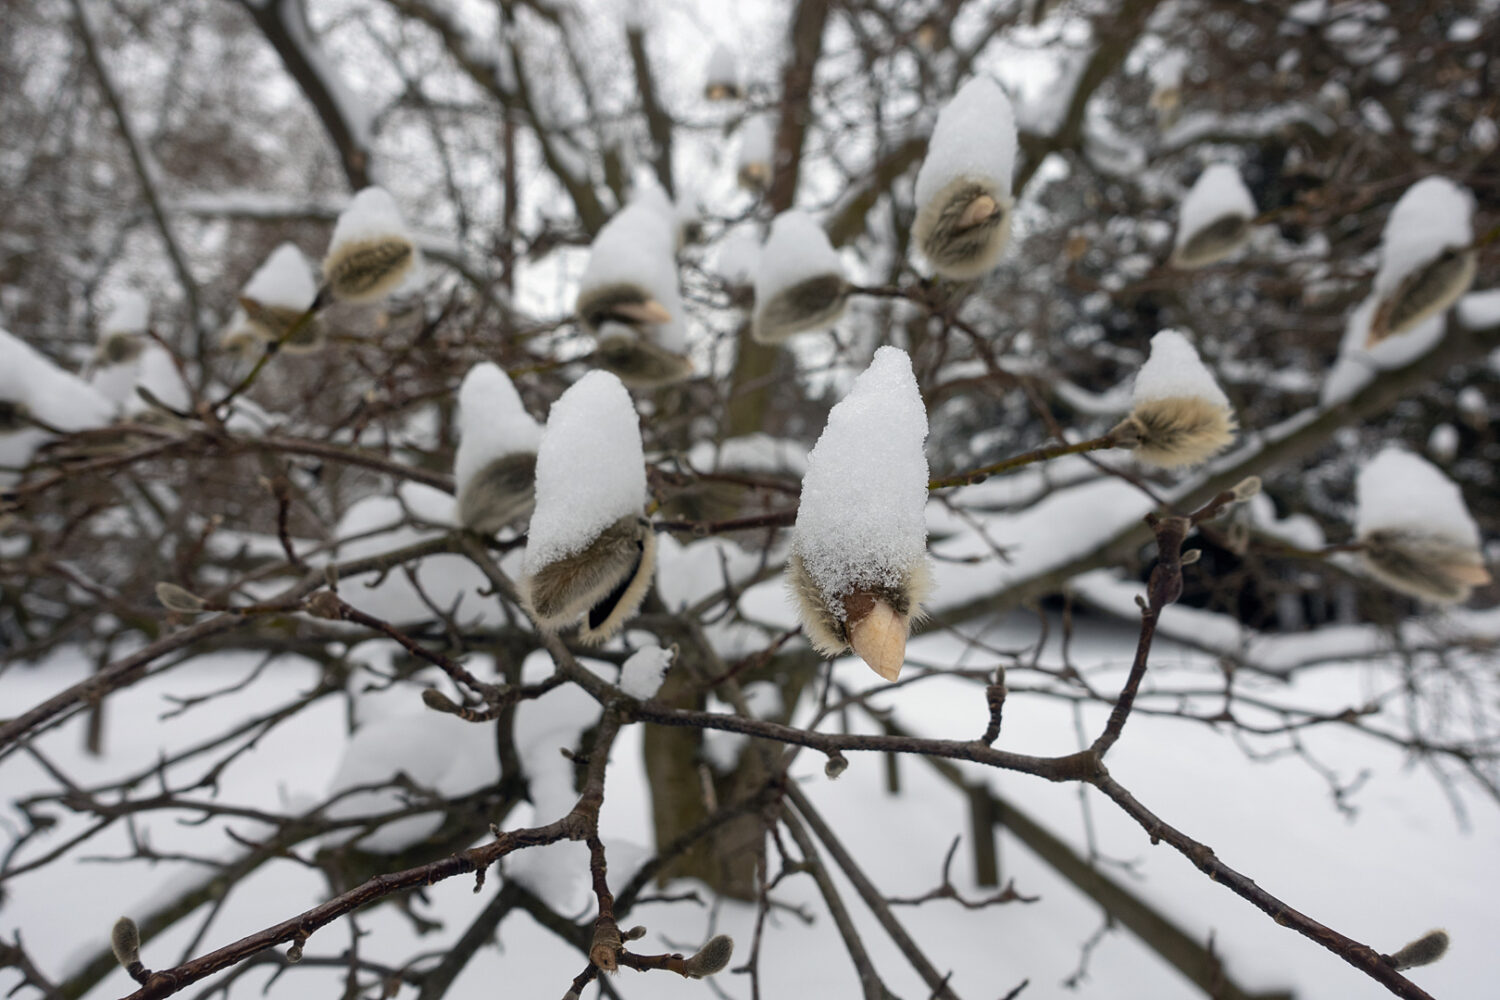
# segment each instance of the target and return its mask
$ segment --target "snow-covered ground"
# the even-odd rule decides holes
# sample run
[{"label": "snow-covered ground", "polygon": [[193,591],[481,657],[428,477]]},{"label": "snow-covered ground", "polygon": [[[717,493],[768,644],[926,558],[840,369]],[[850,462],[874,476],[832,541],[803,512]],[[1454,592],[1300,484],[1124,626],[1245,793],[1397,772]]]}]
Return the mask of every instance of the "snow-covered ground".
[{"label": "snow-covered ground", "polygon": [[[1368,769],[1370,778],[1352,797],[1353,821],[1334,805],[1324,779],[1295,755],[1251,762],[1229,736],[1201,724],[1137,715],[1110,756],[1111,772],[1149,807],[1295,908],[1385,952],[1433,927],[1447,927],[1454,941],[1448,957],[1411,977],[1437,997],[1482,996],[1500,979],[1500,952],[1494,948],[1500,809],[1465,788],[1467,830],[1425,767],[1410,767],[1401,752],[1336,726],[1303,732],[1307,750],[1346,781]],[[1027,997],[1064,996],[1082,944],[1100,923],[1099,909],[1005,833],[1000,846],[1002,877],[1041,900],[971,912],[947,901],[894,911],[962,997],[997,998],[1028,977]],[[1251,990],[1289,988],[1300,998],[1384,996],[1381,987],[1208,880],[1167,846],[1152,847],[1139,827],[1092,793],[1087,804],[1102,855],[1133,866],[1105,870],[1217,950],[1233,978]],[[901,761],[902,794],[887,795],[883,761],[854,753],[842,778],[827,780],[820,755],[804,753],[793,770],[803,789],[885,894],[912,897],[937,886],[944,852],[968,824],[964,799],[918,759]],[[77,960],[103,947],[117,915],[143,915],[203,870],[183,861],[105,863],[102,858],[131,853],[125,829],[116,825],[71,858],[9,881],[0,911],[0,938],[21,937],[45,974],[61,980]],[[35,744],[46,758],[87,784],[150,766],[160,752],[218,732],[227,713],[252,715],[315,683],[314,665],[285,660],[233,695],[168,719],[166,696],[214,690],[254,669],[250,654],[205,657],[123,692],[107,706],[107,755],[94,759],[82,753],[82,720],[75,720]],[[324,796],[344,753],[347,705],[331,695],[275,730],[222,774],[217,801],[290,812]],[[772,913],[762,951],[763,997],[845,997],[858,993],[853,968],[809,877],[785,881],[776,897],[816,915],[809,926],[785,909]],[[522,913],[503,921],[497,947],[482,950],[449,995],[534,997],[559,996],[583,965],[582,956]],[[408,919],[388,905],[358,915],[366,955],[383,962],[418,953],[440,955],[503,882],[494,875],[481,895],[461,878],[430,887],[416,909],[444,927],[418,940]],[[230,894],[194,952],[203,953],[310,906],[329,895],[316,871],[284,859],[264,866]],[[651,840],[638,725],[625,729],[613,753],[602,823],[617,889]],[[1097,947],[1076,996],[1162,1000],[1202,995],[1122,928]],[[982,732],[987,716],[981,688],[948,678],[917,682],[878,698],[903,726],[924,734],[965,738]],[[728,932],[739,942],[735,965],[748,953],[754,909],[742,904],[645,903],[627,919],[650,929],[639,950],[693,950],[712,933]],[[1065,703],[1017,692],[1008,700],[999,748],[1034,753],[1063,753],[1078,747],[1072,708]],[[1078,787],[988,771],[991,787],[1081,850],[1086,842]],[[1307,671],[1290,687],[1267,679],[1256,693],[1277,701],[1357,705],[1391,680],[1356,663]],[[1074,634],[1070,656],[1104,691],[1117,687],[1135,637],[1127,628],[1085,624]],[[8,706],[26,706],[86,675],[90,666],[66,650],[38,667],[13,667],[0,675],[0,696]],[[145,832],[154,851],[220,858],[242,851],[217,825],[191,826],[185,814],[155,814]],[[881,975],[900,997],[926,997],[929,992],[836,874]],[[41,767],[23,750],[0,762],[6,836],[19,828],[13,800],[51,785]],[[1146,688],[1215,675],[1210,660],[1165,644],[1157,650]],[[949,633],[914,639],[909,661],[985,666],[994,660]],[[612,981],[624,997],[713,996],[705,983],[623,971]],[[302,968],[270,984],[269,997],[330,995],[343,984],[341,971]],[[144,947],[144,963],[157,969],[178,963],[206,908]],[[1022,616],[982,636],[991,647],[1016,648],[1036,638],[1036,620]],[[347,920],[313,935],[306,955],[339,955],[351,940]],[[83,826],[67,818],[51,835],[28,846],[15,861],[37,858]],[[857,687],[878,681],[855,659],[837,665],[839,680]],[[89,996],[121,997],[134,987],[118,969]],[[956,884],[976,897],[966,843],[953,867]],[[713,981],[732,997],[749,996],[746,979],[726,972]],[[255,996],[271,972],[262,968],[241,981],[237,995]],[[1103,710],[1084,711],[1084,731],[1097,733]],[[531,822],[529,806],[504,819],[507,827]],[[1273,737],[1252,744],[1262,752],[1287,742]],[[236,830],[254,838],[256,824],[238,820]],[[2,971],[0,990],[14,985],[15,973]]]}]

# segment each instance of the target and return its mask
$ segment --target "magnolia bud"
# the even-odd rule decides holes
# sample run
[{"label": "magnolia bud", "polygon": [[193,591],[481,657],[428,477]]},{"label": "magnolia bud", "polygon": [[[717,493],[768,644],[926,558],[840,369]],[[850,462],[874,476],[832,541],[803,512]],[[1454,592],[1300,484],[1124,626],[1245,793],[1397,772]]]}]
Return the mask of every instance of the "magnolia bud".
[{"label": "magnolia bud", "polygon": [[698,979],[705,978],[718,972],[727,966],[733,954],[734,946],[733,939],[726,935],[719,935],[709,940],[698,953],[687,959],[684,965],[684,972],[687,977]]}]

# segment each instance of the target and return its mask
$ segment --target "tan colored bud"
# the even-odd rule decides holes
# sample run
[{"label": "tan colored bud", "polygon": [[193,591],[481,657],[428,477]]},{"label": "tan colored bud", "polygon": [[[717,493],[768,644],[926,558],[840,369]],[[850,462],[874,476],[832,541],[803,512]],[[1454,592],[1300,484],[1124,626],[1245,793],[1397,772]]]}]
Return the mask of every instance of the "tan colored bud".
[{"label": "tan colored bud", "polygon": [[1380,302],[1372,319],[1365,346],[1369,348],[1388,338],[1408,332],[1419,324],[1449,308],[1471,287],[1477,271],[1477,257],[1474,251],[1449,248],[1432,261],[1403,278],[1394,290]]},{"label": "tan colored bud", "polygon": [[691,361],[658,345],[647,336],[639,334],[620,324],[608,323],[601,330],[595,355],[598,366],[614,374],[628,387],[646,390],[653,389],[685,380],[691,377],[694,371]]},{"label": "tan colored bud", "polygon": [[725,968],[733,956],[734,940],[727,935],[718,935],[708,941],[700,951],[687,959],[684,965],[684,974],[690,978],[701,979],[715,974]]},{"label": "tan colored bud", "polygon": [[1364,546],[1360,554],[1368,572],[1386,586],[1417,599],[1439,604],[1459,603],[1467,600],[1475,588],[1491,583],[1491,576],[1478,549],[1437,535],[1408,530],[1382,529],[1367,533],[1358,540]]},{"label": "tan colored bud", "polygon": [[823,593],[806,569],[801,557],[794,552],[788,561],[787,583],[810,643],[821,654],[832,657],[851,649],[885,680],[892,681],[897,678],[904,661],[905,645],[912,621],[922,618],[921,604],[931,590],[930,573],[925,562],[919,563],[895,586],[877,586],[832,597]]},{"label": "tan colored bud", "polygon": [[847,305],[850,289],[843,277],[836,274],[823,274],[797,283],[783,289],[765,301],[757,303],[753,323],[753,337],[758,343],[769,344],[780,343],[798,333],[825,328],[838,321]]},{"label": "tan colored bud", "polygon": [[1202,462],[1226,448],[1233,442],[1237,426],[1234,416],[1226,407],[1204,397],[1181,396],[1148,400],[1139,403],[1125,421],[1112,430],[1121,447],[1133,447],[1137,459],[1162,468],[1175,468]]},{"label": "tan colored bud", "polygon": [[156,583],[155,594],[160,604],[169,610],[177,613],[193,615],[205,610],[207,603],[204,599],[180,586],[166,581]]},{"label": "tan colored bud", "polygon": [[522,581],[522,602],[539,627],[554,631],[585,617],[578,637],[585,643],[600,643],[615,634],[638,609],[650,587],[655,571],[656,538],[649,521],[636,515],[626,515],[604,530],[595,540],[578,552],[550,563]]},{"label": "tan colored bud", "polygon": [[1008,241],[1011,225],[1009,193],[998,191],[992,184],[979,182],[967,177],[959,177],[942,189],[926,204],[919,206],[912,230],[913,238],[937,275],[953,280],[971,280],[981,277],[994,269]]},{"label": "tan colored bud", "polygon": [[137,925],[131,918],[122,916],[113,925],[111,933],[111,949],[116,959],[122,967],[128,967],[139,962],[140,937]]},{"label": "tan colored bud", "polygon": [[331,248],[323,263],[324,279],[332,296],[337,300],[354,303],[371,303],[385,298],[402,283],[415,265],[416,253],[414,244],[404,235],[391,234],[384,236],[348,241]]},{"label": "tan colored bud", "polygon": [[457,517],[462,526],[483,535],[491,535],[529,515],[534,505],[534,493],[536,454],[528,452],[518,452],[501,456],[488,464],[466,482],[457,499]]},{"label": "tan colored bud", "polygon": [[1174,251],[1171,258],[1171,266],[1181,270],[1202,268],[1223,260],[1248,243],[1252,232],[1252,221],[1249,217],[1238,214],[1227,214],[1219,217],[1189,235]]},{"label": "tan colored bud", "polygon": [[1424,966],[1437,961],[1445,955],[1450,943],[1448,933],[1441,929],[1433,929],[1389,956],[1388,961],[1396,970],[1404,970]]}]

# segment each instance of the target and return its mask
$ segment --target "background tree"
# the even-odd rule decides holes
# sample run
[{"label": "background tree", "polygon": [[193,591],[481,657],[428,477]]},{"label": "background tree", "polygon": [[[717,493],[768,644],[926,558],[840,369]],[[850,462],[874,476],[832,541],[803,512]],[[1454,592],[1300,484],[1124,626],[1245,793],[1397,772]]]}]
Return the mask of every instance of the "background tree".
[{"label": "background tree", "polygon": [[[1298,888],[1222,860],[1140,789],[1161,776],[1103,764],[1201,726],[1257,758],[1295,754],[1352,813],[1364,778],[1346,748],[1399,749],[1482,831],[1492,823],[1497,786],[1493,586],[1442,616],[1373,581],[1360,559],[1391,565],[1392,547],[1364,502],[1428,474],[1359,475],[1387,444],[1426,454],[1458,488],[1484,539],[1496,529],[1497,219],[1495,5],[1194,2],[768,2],[722,11],[664,4],[31,0],[9,7],[0,48],[0,290],[4,503],[0,764],[11,802],[0,879],[14,906],[4,976],[46,997],[339,988],[349,996],[477,993],[486,963],[557,992],[666,995],[725,961],[720,924],[738,933],[729,994],[1006,995],[1053,988],[1043,951],[1004,944],[1033,922],[1082,952],[1071,985],[1125,996],[1133,980],[1086,974],[1107,929],[1125,927],[1207,996],[1236,997],[1303,979],[1290,937],[1266,955],[1249,928],[1216,938],[1181,914],[1215,888],[1202,878],[1161,894],[1113,860],[1159,840],[1236,894],[1259,923],[1288,925],[1399,996],[1425,996],[1393,953],[1427,923],[1380,942],[1298,904]],[[633,199],[669,199],[690,379],[637,390],[657,582],[621,638],[597,647],[533,630],[518,592],[525,536],[461,529],[452,506],[460,381],[481,361],[499,366],[536,419],[588,371],[636,348],[574,311],[590,245]],[[883,344],[905,349],[929,419],[931,611],[895,685],[810,651],[780,584],[808,452],[830,411]],[[996,271],[976,280],[934,279],[917,245],[921,164],[940,108],[973,76],[998,78],[1015,106],[1019,153],[1002,208],[1013,235]],[[1422,334],[1365,339],[1394,237],[1382,235],[1403,192],[1434,176],[1470,191],[1474,289]],[[1238,419],[1241,444],[1205,467],[1162,473],[1108,446],[1132,407],[1131,380],[1163,328],[1186,330]],[[833,331],[756,339],[753,247],[794,207],[819,223],[841,265]],[[390,192],[414,277],[378,303],[335,301],[285,245],[316,261],[353,194],[375,182]],[[1249,245],[1200,269],[1181,246],[1186,194],[1217,163],[1239,172],[1256,213],[1227,234]],[[1000,829],[1105,913],[1098,935],[1001,869]],[[1404,896],[1457,898],[1433,882],[1441,858],[1399,857],[1342,894],[1359,913]],[[38,940],[39,899],[86,885],[137,929],[71,924],[74,941]],[[521,912],[578,952],[568,969],[482,949]],[[952,809],[928,858],[850,850],[873,824],[890,833]],[[1005,772],[1078,789],[1067,819],[1033,817]],[[849,811],[880,759],[900,823]],[[634,857],[620,832],[635,796],[649,797],[651,846]],[[96,857],[153,883],[150,896],[112,897]],[[422,887],[477,870],[479,897],[467,908]],[[964,922],[985,928],[999,956],[951,951]],[[290,772],[296,746],[330,783],[313,794]],[[1200,778],[1206,796],[1262,773],[1248,766]],[[1180,670],[1147,672],[1165,639]],[[1300,818],[1289,810],[1275,832],[1296,845]],[[901,890],[917,867],[931,892]]]}]

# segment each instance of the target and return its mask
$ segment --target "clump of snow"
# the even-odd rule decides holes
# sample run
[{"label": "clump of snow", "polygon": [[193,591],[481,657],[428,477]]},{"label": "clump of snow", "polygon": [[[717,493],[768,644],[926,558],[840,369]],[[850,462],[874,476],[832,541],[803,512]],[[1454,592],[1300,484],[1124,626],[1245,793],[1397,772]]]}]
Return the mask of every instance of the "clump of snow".
[{"label": "clump of snow", "polygon": [[1220,407],[1229,408],[1229,400],[1184,334],[1176,330],[1163,330],[1152,337],[1149,357],[1136,374],[1132,392],[1133,405],[1156,400],[1176,398],[1202,398]]},{"label": "clump of snow", "polygon": [[1406,276],[1436,259],[1444,250],[1467,246],[1473,239],[1472,219],[1473,197],[1466,189],[1443,177],[1433,176],[1424,179],[1409,187],[1393,208],[1382,233],[1381,264],[1374,280],[1374,290],[1377,297],[1392,293]]},{"label": "clump of snow", "polygon": [[136,334],[145,332],[149,325],[149,300],[142,293],[132,290],[116,293],[111,309],[98,329],[102,337],[120,334]]},{"label": "clump of snow", "polygon": [[825,231],[807,214],[795,209],[780,214],[773,220],[768,238],[761,250],[755,276],[755,296],[757,303],[765,303],[783,291],[808,280],[826,276],[842,276],[842,264]]},{"label": "clump of snow", "polygon": [[290,242],[284,242],[273,251],[253,274],[242,290],[242,295],[265,306],[302,312],[312,305],[317,293],[317,283],[311,266],[300,249]]},{"label": "clump of snow", "polygon": [[1459,320],[1465,326],[1471,329],[1484,329],[1500,325],[1500,288],[1469,294],[1460,299],[1457,308]]},{"label": "clump of snow", "polygon": [[1189,240],[1214,223],[1226,218],[1252,219],[1256,214],[1256,206],[1252,195],[1235,167],[1225,163],[1217,163],[1206,167],[1182,201],[1176,238],[1175,248],[1180,251]]},{"label": "clump of snow", "polygon": [[638,700],[646,700],[654,697],[664,681],[666,673],[674,658],[674,651],[655,645],[649,645],[635,652],[623,665],[619,685],[625,694]]},{"label": "clump of snow", "polygon": [[524,562],[528,575],[584,548],[609,526],[624,516],[641,512],[646,493],[644,461],[638,418],[627,390],[615,375],[595,370],[582,377],[553,404],[539,445],[536,475],[536,505],[530,524]]},{"label": "clump of snow", "polygon": [[1356,481],[1357,511],[1355,530],[1357,536],[1363,537],[1377,531],[1413,532],[1442,538],[1461,546],[1477,548],[1480,542],[1480,533],[1465,504],[1460,489],[1434,466],[1418,456],[1391,445],[1362,467]]},{"label": "clump of snow", "polygon": [[731,286],[750,286],[755,282],[760,250],[760,243],[752,229],[747,226],[740,226],[730,231],[718,245],[716,271]]},{"label": "clump of snow", "polygon": [[[146,390],[167,408],[180,412],[191,410],[191,393],[176,362],[170,353],[158,344],[148,343],[138,359],[133,387]],[[132,393],[124,399],[124,410],[127,415],[136,415],[159,410],[137,393]]]},{"label": "clump of snow", "polygon": [[337,219],[330,241],[329,255],[348,244],[389,239],[400,239],[411,242],[411,236],[395,200],[383,187],[371,186],[356,193]]},{"label": "clump of snow", "polygon": [[967,82],[939,113],[916,184],[915,197],[917,205],[924,205],[940,195],[950,184],[963,178],[990,186],[1007,206],[1010,201],[1017,144],[1017,132],[1012,104],[1002,89],[991,78],[980,76]]},{"label": "clump of snow", "polygon": [[0,327],[0,402],[19,405],[36,418],[63,431],[76,431],[102,426],[108,423],[114,413],[112,404],[84,381],[63,369],[6,330]]},{"label": "clump of snow", "polygon": [[526,410],[515,387],[505,372],[492,362],[482,362],[473,366],[462,381],[458,395],[458,423],[460,439],[455,458],[454,471],[457,493],[462,494],[469,481],[488,464],[503,455],[536,451],[541,439],[541,427]]},{"label": "clump of snow", "polygon": [[928,429],[926,411],[906,353],[894,347],[881,347],[845,397],[830,412],[826,426],[810,454],[799,505],[793,544],[812,580],[828,595],[839,595],[859,586],[899,586],[910,571],[925,562],[927,534],[924,512],[928,493],[928,468],[923,448]]},{"label": "clump of snow", "polygon": [[1320,404],[1326,407],[1344,401],[1369,384],[1378,372],[1401,367],[1424,355],[1442,339],[1445,329],[1442,315],[1430,317],[1406,332],[1369,343],[1371,325],[1380,306],[1379,297],[1371,295],[1352,311],[1346,325],[1337,360],[1327,376],[1320,393]]},{"label": "clump of snow", "polygon": [[1428,438],[1426,450],[1435,460],[1446,464],[1454,460],[1457,454],[1459,443],[1459,432],[1452,424],[1442,423],[1433,428]]}]

